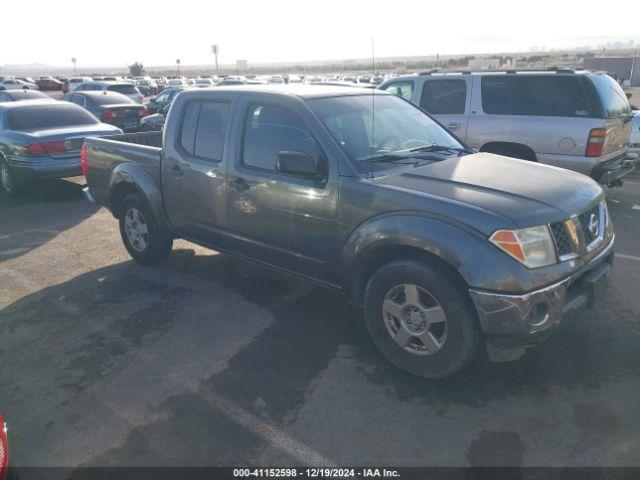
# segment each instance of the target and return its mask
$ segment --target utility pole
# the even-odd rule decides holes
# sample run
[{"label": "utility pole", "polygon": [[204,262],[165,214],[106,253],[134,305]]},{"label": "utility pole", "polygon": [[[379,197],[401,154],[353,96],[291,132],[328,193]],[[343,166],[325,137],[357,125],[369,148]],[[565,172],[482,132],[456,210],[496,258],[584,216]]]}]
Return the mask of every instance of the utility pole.
[{"label": "utility pole", "polygon": [[176,59],[176,61],[178,72],[178,76],[180,76],[180,59],[178,59],[180,58]]},{"label": "utility pole", "polygon": [[216,74],[217,78],[219,76],[218,59],[219,46],[217,45],[211,45],[211,49],[213,54],[214,54],[215,60]]},{"label": "utility pole", "polygon": [[74,76],[77,76],[77,65],[76,67],[77,59],[74,57],[72,57],[71,60],[74,67]]}]

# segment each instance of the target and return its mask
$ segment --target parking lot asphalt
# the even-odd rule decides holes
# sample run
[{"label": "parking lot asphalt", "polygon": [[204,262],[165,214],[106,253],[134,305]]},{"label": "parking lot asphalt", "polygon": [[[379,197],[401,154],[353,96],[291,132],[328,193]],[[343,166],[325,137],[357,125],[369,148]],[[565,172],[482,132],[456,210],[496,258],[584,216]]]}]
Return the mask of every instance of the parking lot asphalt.
[{"label": "parking lot asphalt", "polygon": [[610,209],[616,227],[618,255],[608,296],[599,308],[562,327],[551,339],[514,363],[494,364],[482,360],[447,380],[427,381],[396,370],[377,352],[366,331],[361,312],[335,293],[179,240],[170,259],[160,267],[140,267],[131,261],[119,239],[117,223],[107,211],[83,202],[78,182],[59,181],[43,184],[21,197],[0,199],[0,408],[8,424],[13,466],[148,465],[255,465],[538,466],[640,466],[640,294],[640,178],[636,177],[608,193]]}]

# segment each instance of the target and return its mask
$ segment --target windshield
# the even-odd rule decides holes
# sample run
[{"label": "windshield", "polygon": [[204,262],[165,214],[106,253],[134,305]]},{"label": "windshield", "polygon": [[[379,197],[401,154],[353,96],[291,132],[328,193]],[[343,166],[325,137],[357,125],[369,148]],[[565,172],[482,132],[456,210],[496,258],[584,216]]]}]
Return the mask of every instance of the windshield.
[{"label": "windshield", "polygon": [[382,155],[408,154],[422,147],[438,145],[459,149],[465,148],[456,139],[419,109],[394,95],[352,95],[309,100],[308,105],[320,119],[349,158],[357,162],[363,162]]},{"label": "windshield", "polygon": [[118,85],[112,85],[107,88],[107,90],[117,92],[123,94],[137,94],[138,92],[137,88],[134,85],[130,84],[120,84]]}]

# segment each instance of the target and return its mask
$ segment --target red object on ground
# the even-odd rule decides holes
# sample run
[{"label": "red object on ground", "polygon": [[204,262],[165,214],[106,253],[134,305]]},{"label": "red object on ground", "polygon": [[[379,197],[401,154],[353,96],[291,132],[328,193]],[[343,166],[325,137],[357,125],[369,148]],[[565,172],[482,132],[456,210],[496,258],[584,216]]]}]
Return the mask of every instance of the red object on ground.
[{"label": "red object on ground", "polygon": [[5,480],[8,472],[8,460],[9,454],[7,437],[6,430],[6,426],[3,418],[0,412],[0,480]]}]

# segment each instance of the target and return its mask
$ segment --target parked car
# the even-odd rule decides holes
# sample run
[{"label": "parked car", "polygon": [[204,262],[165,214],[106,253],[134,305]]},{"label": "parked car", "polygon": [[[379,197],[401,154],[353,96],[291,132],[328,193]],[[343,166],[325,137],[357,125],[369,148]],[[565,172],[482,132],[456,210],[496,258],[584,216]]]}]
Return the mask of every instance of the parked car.
[{"label": "parked car", "polygon": [[63,82],[53,78],[42,78],[36,81],[36,83],[40,90],[44,90],[53,91],[62,90],[64,85]]},{"label": "parked car", "polygon": [[22,80],[16,79],[3,80],[5,81],[0,82],[0,90],[19,90],[24,89],[37,90],[38,86],[34,83],[29,83]]},{"label": "parked car", "polygon": [[160,108],[157,113],[146,116],[140,120],[140,125],[139,130],[144,132],[153,131],[161,131],[164,127],[166,116],[168,112],[171,105],[167,104]]},{"label": "parked car", "polygon": [[186,80],[181,78],[171,78],[173,79],[168,79],[165,87],[166,89],[171,88],[183,88],[188,86],[188,84]]},{"label": "parked car", "polygon": [[60,100],[77,104],[89,111],[102,122],[116,126],[126,132],[130,132],[138,130],[140,126],[141,119],[149,114],[147,108],[143,105],[135,102],[125,95],[116,92],[108,91],[77,91],[63,95]]},{"label": "parked car", "polygon": [[[298,85],[246,87],[184,91],[171,106],[163,133],[133,134],[85,141],[86,198],[108,207],[119,220],[122,239],[130,255],[141,264],[157,264],[168,257],[174,238],[182,238],[307,278],[345,293],[354,304],[363,306],[366,323],[376,345],[394,365],[425,378],[450,375],[478,357],[484,341],[493,360],[545,339],[568,316],[577,314],[599,299],[611,270],[614,236],[602,189],[595,181],[578,173],[488,153],[475,153],[414,105],[386,92],[353,88]],[[375,137],[369,127],[375,115]]]},{"label": "parked car", "polygon": [[141,93],[145,96],[156,95],[158,92],[158,86],[156,82],[149,78],[140,79],[135,81],[135,85]]},{"label": "parked car", "polygon": [[149,100],[145,105],[147,109],[150,114],[155,114],[166,105],[170,105],[178,94],[184,90],[184,88],[168,88],[158,95],[149,99]]},{"label": "parked car", "polygon": [[24,100],[38,100],[47,99],[52,101],[56,101],[45,94],[39,91],[35,90],[5,90],[0,92],[0,102],[8,102]]},{"label": "parked car", "polygon": [[67,93],[72,92],[81,84],[85,82],[91,82],[94,80],[89,77],[70,77],[63,85],[63,93]]},{"label": "parked car", "polygon": [[209,78],[198,78],[195,83],[196,87],[201,88],[206,88],[213,87],[214,85],[213,81]]},{"label": "parked car", "polygon": [[379,88],[399,95],[429,112],[446,127],[471,146],[479,150],[574,170],[590,176],[600,182],[612,186],[619,185],[621,178],[633,170],[635,162],[626,158],[630,128],[631,111],[628,100],[618,83],[606,74],[567,70],[507,72],[449,73],[426,72],[417,76],[398,77],[384,83]]},{"label": "parked car", "polygon": [[[248,80],[239,78],[225,78],[225,79],[218,83],[217,86],[233,86],[246,85],[250,82]],[[258,80],[254,80],[252,81],[256,81]]]},{"label": "parked car", "polygon": [[93,81],[88,82],[84,82],[76,87],[75,91],[81,92],[82,91],[110,91],[120,93],[128,97],[136,103],[143,103],[144,97],[135,85],[129,82],[123,82],[103,81],[99,82]]},{"label": "parked car", "polygon": [[123,132],[114,126],[101,123],[90,113],[79,106],[65,102],[46,100],[27,100],[0,104],[0,185],[8,194],[13,194],[32,181],[47,178],[62,178],[80,175],[80,151],[86,136],[112,135]]}]

